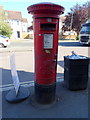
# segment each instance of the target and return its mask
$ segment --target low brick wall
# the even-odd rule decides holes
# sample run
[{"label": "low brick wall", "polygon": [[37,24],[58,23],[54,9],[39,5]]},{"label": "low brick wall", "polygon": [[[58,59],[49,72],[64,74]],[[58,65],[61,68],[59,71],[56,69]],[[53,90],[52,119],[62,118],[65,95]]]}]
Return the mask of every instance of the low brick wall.
[{"label": "low brick wall", "polygon": [[30,37],[28,33],[22,33],[22,38],[25,39],[29,39]]},{"label": "low brick wall", "polygon": [[63,35],[62,38],[65,39],[71,39],[76,40],[77,36],[75,35]]}]

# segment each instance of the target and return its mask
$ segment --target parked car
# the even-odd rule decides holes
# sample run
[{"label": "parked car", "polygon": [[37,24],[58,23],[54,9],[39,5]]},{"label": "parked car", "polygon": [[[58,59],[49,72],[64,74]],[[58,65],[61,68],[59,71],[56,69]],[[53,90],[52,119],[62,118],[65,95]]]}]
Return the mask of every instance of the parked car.
[{"label": "parked car", "polygon": [[0,35],[0,47],[8,47],[6,46],[10,45],[10,41],[9,38],[2,35]]}]

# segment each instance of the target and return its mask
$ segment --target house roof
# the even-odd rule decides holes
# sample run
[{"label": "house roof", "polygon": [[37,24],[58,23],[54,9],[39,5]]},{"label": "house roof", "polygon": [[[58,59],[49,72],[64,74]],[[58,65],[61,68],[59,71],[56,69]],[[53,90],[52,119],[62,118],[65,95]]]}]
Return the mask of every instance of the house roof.
[{"label": "house roof", "polygon": [[5,10],[5,14],[7,15],[8,19],[15,20],[22,20],[22,16],[21,12],[17,11],[15,11]]},{"label": "house roof", "polygon": [[33,30],[33,25],[32,25],[28,27],[29,30]]},{"label": "house roof", "polygon": [[27,19],[26,18],[22,18],[22,22],[27,23],[28,23]]},{"label": "house roof", "polygon": [[0,10],[3,10],[3,6],[0,5]]},{"label": "house roof", "polygon": [[64,22],[66,18],[65,16],[60,16],[59,22],[60,21]]}]

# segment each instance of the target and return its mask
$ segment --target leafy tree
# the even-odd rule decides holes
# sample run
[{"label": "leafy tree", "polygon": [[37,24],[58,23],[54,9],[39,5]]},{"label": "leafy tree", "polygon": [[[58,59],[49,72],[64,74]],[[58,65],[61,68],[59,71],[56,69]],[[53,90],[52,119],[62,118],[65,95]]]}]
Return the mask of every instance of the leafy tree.
[{"label": "leafy tree", "polygon": [[90,18],[89,13],[90,8],[89,7],[90,3],[88,2],[84,3],[86,4],[81,5],[77,4],[74,6],[73,7],[72,9],[71,7],[71,12],[70,12],[66,15],[65,24],[63,27],[63,30],[65,31],[69,30],[67,31],[74,30],[78,33],[76,34],[79,34],[79,32],[83,23],[84,23]]},{"label": "leafy tree", "polygon": [[5,22],[1,21],[0,22],[0,34],[10,38],[11,34],[12,34],[12,30],[9,24]]},{"label": "leafy tree", "polygon": [[12,34],[12,30],[10,25],[6,22],[7,16],[6,18],[5,13],[2,6],[0,6],[0,34],[1,34],[10,38],[11,34]]}]

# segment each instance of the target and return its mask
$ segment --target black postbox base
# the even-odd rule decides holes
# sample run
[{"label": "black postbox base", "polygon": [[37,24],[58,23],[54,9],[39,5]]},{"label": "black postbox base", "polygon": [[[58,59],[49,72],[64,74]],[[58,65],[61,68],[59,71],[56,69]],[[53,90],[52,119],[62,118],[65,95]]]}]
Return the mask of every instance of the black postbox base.
[{"label": "black postbox base", "polygon": [[35,98],[38,103],[43,104],[47,104],[51,103],[55,101],[55,99],[56,95],[55,97],[56,91],[56,83],[55,83],[48,85],[41,85],[35,82]]}]

